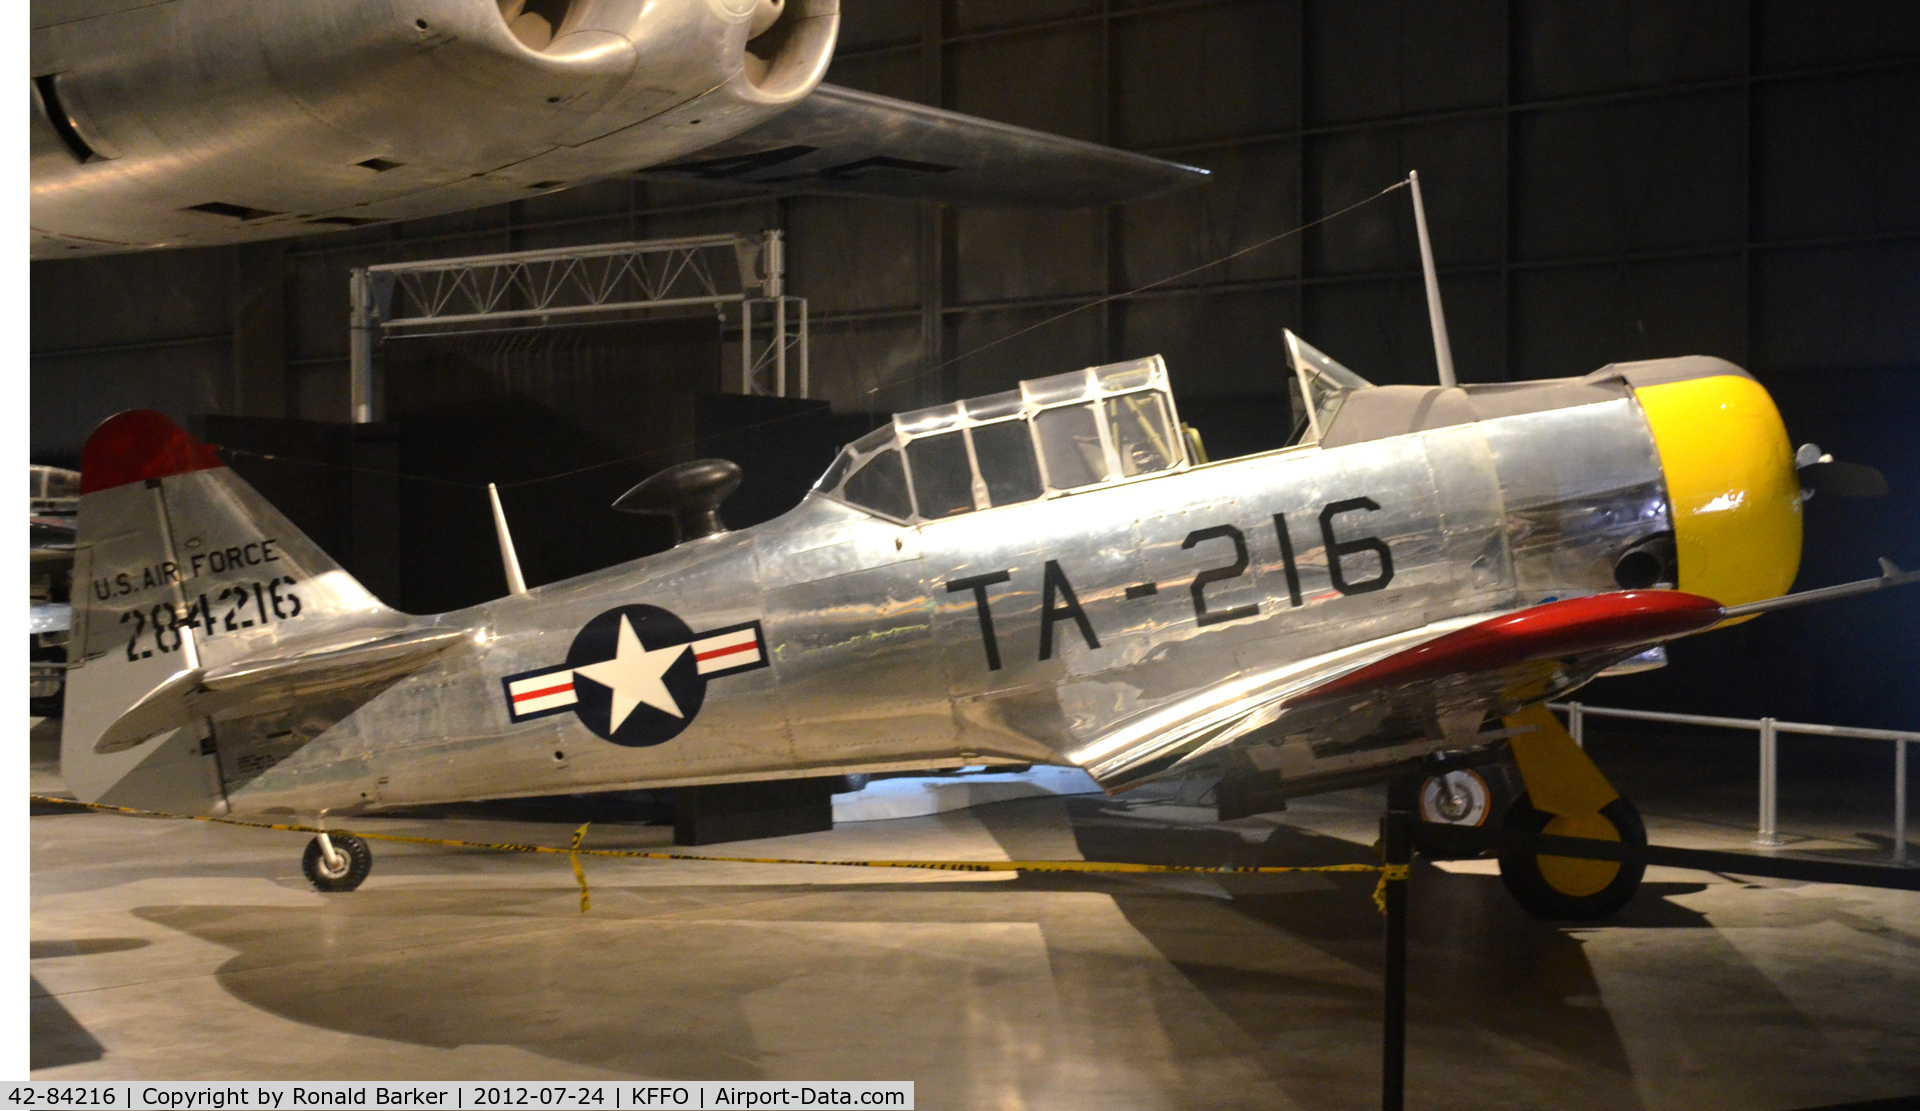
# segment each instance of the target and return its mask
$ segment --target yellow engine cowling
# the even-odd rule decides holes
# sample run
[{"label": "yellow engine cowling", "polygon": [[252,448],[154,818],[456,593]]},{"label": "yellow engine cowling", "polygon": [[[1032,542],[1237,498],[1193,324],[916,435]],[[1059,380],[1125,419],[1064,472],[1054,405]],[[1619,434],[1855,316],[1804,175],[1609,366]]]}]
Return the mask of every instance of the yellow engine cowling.
[{"label": "yellow engine cowling", "polygon": [[1637,387],[1635,392],[1650,427],[1666,479],[1676,540],[1679,588],[1731,606],[1779,596],[1789,591],[1798,569],[1802,539],[1801,490],[1783,420],[1766,389],[1744,374],[1726,373]]}]

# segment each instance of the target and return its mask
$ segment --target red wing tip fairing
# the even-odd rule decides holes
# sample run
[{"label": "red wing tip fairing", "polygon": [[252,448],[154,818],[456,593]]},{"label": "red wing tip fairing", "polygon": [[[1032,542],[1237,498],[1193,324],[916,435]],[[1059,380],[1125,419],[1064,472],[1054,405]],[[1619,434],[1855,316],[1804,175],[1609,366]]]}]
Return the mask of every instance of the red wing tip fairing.
[{"label": "red wing tip fairing", "polygon": [[1723,620],[1723,607],[1712,599],[1676,590],[1634,590],[1553,601],[1482,621],[1394,654],[1314,688],[1293,701],[1298,705],[1400,684],[1433,680],[1455,674],[1492,671],[1528,662],[1638,647],[1708,629]]}]

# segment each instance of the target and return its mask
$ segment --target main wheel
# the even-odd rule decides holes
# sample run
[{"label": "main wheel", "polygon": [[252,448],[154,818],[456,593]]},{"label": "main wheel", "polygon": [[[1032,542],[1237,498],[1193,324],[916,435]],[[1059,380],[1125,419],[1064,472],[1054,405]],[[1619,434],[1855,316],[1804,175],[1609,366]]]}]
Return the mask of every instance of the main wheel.
[{"label": "main wheel", "polygon": [[370,872],[372,861],[370,849],[363,840],[350,834],[337,833],[329,835],[339,866],[330,868],[318,836],[310,841],[303,855],[302,864],[303,872],[316,889],[323,892],[349,892],[360,886]]},{"label": "main wheel", "polygon": [[[1600,919],[1615,913],[1631,899],[1643,879],[1644,864],[1585,859],[1507,851],[1498,856],[1503,884],[1524,909],[1543,919]],[[1644,825],[1634,806],[1624,797],[1613,800],[1595,816],[1572,818],[1550,814],[1533,808],[1527,795],[1522,794],[1507,811],[1504,828],[1512,831],[1622,842],[1643,847],[1647,842]]]}]

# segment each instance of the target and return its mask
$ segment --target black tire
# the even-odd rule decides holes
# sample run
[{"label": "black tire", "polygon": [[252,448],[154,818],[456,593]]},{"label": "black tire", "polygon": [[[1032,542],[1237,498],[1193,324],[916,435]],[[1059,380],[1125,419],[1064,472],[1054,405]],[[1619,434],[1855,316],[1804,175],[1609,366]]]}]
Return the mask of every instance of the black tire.
[{"label": "black tire", "polygon": [[[1613,915],[1633,897],[1643,878],[1645,866],[1640,863],[1577,860],[1540,854],[1504,852],[1498,855],[1502,882],[1521,907],[1539,918],[1554,920],[1594,920]],[[1557,816],[1533,808],[1524,793],[1509,807],[1503,827],[1508,830],[1531,833],[1549,832],[1571,836],[1595,836],[1600,831],[1579,829],[1571,820],[1559,819],[1560,828],[1549,830]],[[1633,805],[1622,796],[1601,809],[1600,816],[1623,842],[1641,847],[1648,843],[1644,824]]]},{"label": "black tire", "polygon": [[323,892],[351,892],[367,878],[372,865],[372,856],[369,848],[363,840],[350,834],[336,833],[329,836],[336,854],[345,858],[346,868],[336,875],[327,869],[320,842],[317,837],[310,841],[303,855],[302,868],[305,875],[316,889]]}]

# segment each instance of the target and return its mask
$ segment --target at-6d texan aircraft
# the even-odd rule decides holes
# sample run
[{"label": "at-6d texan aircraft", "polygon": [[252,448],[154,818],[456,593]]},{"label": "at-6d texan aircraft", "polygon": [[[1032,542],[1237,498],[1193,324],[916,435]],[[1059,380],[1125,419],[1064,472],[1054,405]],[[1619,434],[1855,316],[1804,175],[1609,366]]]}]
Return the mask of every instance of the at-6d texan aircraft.
[{"label": "at-6d texan aircraft", "polygon": [[[1800,560],[1802,485],[1847,473],[1809,445],[1797,460],[1769,394],[1737,366],[1705,356],[1611,365],[1579,379],[1450,387],[1374,386],[1289,333],[1287,362],[1300,424],[1288,447],[1215,463],[1195,457],[1158,356],[1025,382],[1014,390],[903,414],[847,447],[798,506],[773,521],[730,533],[713,512],[739,474],[724,460],[683,463],[640,484],[622,502],[678,514],[682,541],[670,551],[437,617],[408,617],[381,604],[190,435],[156,412],[125,412],[100,425],[84,448],[62,773],[80,799],[177,813],[298,816],[321,825],[388,806],[997,763],[1078,765],[1111,792],[1170,776],[1218,774],[1223,814],[1274,809],[1286,796],[1411,775],[1434,781],[1511,752],[1525,789],[1504,820],[1532,831],[1644,841],[1640,821],[1542,704],[1677,638],[1782,606],[1912,579],[1888,565],[1881,579],[1785,597]],[[1524,906],[1550,917],[1602,916],[1632,895],[1641,870],[1615,863],[1507,855],[1502,877]],[[322,890],[351,890],[372,862],[361,839],[322,834],[306,849],[306,874]]]},{"label": "at-6d texan aircraft", "polygon": [[1085,205],[1127,200],[1205,179],[1205,170],[824,84],[839,29],[839,0],[32,0],[31,225],[35,258],[270,239],[502,204],[607,176],[642,171],[658,178],[774,190],[916,197],[975,203]]}]

